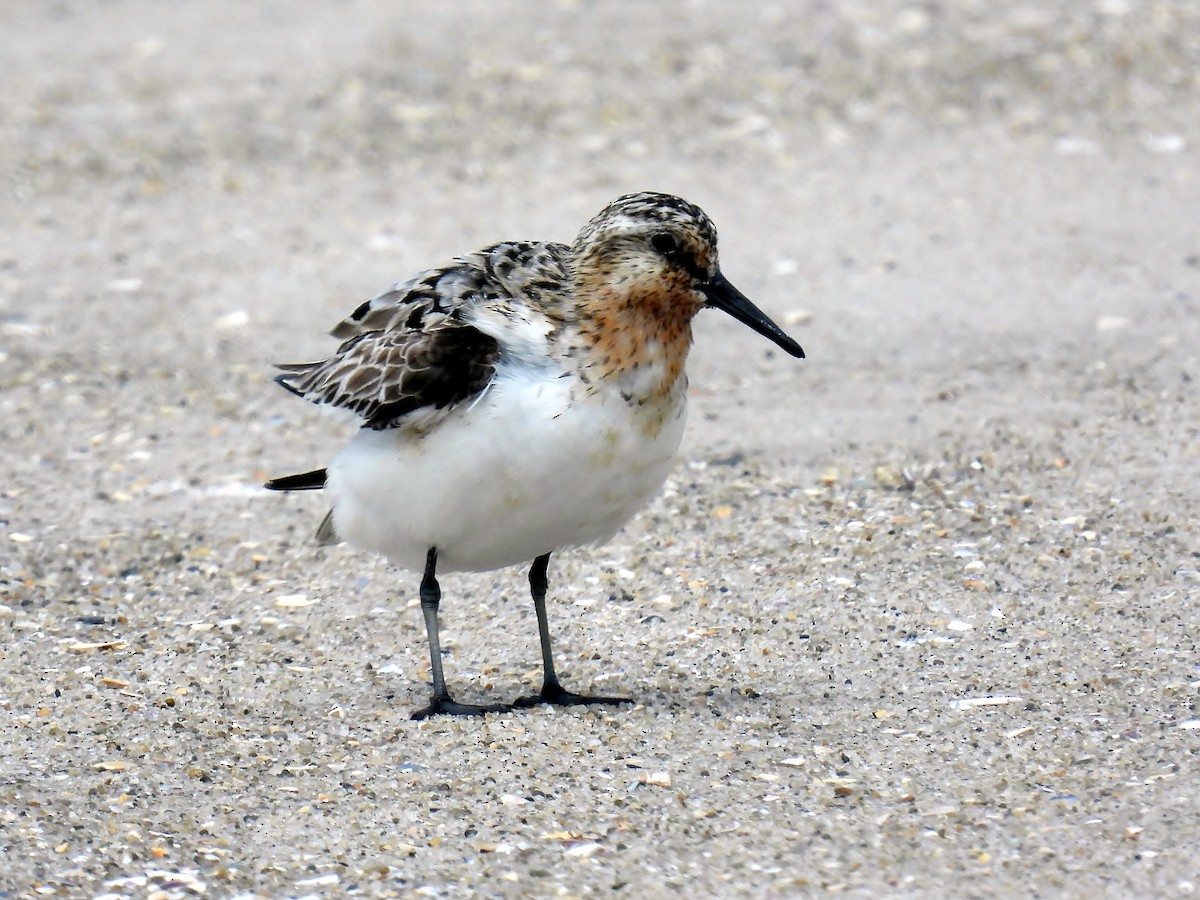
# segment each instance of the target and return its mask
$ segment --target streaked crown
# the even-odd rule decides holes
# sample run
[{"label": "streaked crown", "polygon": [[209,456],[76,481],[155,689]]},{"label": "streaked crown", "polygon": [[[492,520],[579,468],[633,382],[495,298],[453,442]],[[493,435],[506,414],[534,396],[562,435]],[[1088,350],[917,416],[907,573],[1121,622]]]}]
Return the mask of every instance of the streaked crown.
[{"label": "streaked crown", "polygon": [[717,231],[709,217],[697,206],[674,195],[649,191],[626,194],[609,203],[582,229],[572,248],[579,257],[593,256],[598,253],[628,261],[649,249],[661,256],[672,258],[700,279],[711,277],[717,270]]}]

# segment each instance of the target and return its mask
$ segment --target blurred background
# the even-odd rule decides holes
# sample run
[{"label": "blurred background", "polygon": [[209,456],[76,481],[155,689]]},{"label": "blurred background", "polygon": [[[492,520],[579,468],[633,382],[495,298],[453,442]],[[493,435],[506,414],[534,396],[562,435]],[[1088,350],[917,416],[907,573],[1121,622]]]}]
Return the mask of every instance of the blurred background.
[{"label": "blurred background", "polygon": [[[801,366],[757,364],[767,351],[752,336],[705,317],[693,381],[699,403],[746,378],[789,401],[761,446],[814,464],[853,435],[919,444],[945,422],[933,398],[978,390],[987,405],[997,400],[988,369],[1014,366],[1015,347],[1095,340],[1095,326],[1179,314],[1171,279],[1195,276],[1194,200],[1200,8],[1189,2],[804,2],[733,7],[719,2],[392,3],[349,0],[301,3],[12,3],[5,7],[0,62],[4,91],[0,136],[9,220],[0,295],[9,379],[34,379],[53,359],[73,368],[84,417],[111,404],[111,384],[165,378],[155,405],[192,390],[257,419],[306,413],[257,387],[270,362],[324,352],[329,324],[392,281],[497,239],[567,239],[611,197],[637,188],[677,192],[704,206],[722,230],[723,264],[733,281],[801,337],[812,359]],[[691,435],[708,446],[747,428],[747,390],[707,411],[726,418],[720,428]],[[968,370],[936,384],[946,365]]]}]

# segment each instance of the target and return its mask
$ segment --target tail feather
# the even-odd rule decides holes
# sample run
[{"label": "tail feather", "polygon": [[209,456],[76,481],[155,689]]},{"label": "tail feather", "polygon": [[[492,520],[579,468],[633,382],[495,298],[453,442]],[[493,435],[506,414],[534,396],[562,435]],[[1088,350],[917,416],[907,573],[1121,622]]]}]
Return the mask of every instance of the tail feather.
[{"label": "tail feather", "polygon": [[309,472],[279,477],[270,480],[263,486],[267,489],[277,491],[295,491],[324,489],[326,482],[326,469],[323,468]]},{"label": "tail feather", "polygon": [[333,520],[333,513],[331,509],[323,519],[316,533],[316,541],[319,546],[329,546],[339,543],[341,539],[336,530]]},{"label": "tail feather", "polygon": [[312,364],[281,364],[276,367],[284,371],[284,374],[277,375],[274,379],[275,382],[291,393],[302,398],[305,396],[305,392],[295,387],[290,383],[290,379],[294,378],[311,368]]}]

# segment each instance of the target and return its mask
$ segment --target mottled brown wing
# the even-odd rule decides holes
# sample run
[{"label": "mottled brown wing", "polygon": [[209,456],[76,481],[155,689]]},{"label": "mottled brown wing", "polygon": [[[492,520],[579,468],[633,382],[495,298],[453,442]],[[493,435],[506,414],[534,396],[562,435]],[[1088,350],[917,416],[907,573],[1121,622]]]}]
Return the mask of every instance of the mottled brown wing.
[{"label": "mottled brown wing", "polygon": [[551,303],[567,277],[565,261],[570,248],[553,242],[506,242],[491,246],[460,259],[453,265],[420,273],[363,303],[333,329],[332,336],[343,340],[372,331],[391,332],[431,326],[442,316],[460,320],[480,303],[518,301],[534,297]]},{"label": "mottled brown wing", "polygon": [[565,280],[564,258],[569,249],[561,244],[512,242],[492,246],[456,261],[454,265],[420,273],[359,306],[331,332],[344,342],[333,356],[322,361],[279,366],[283,373],[275,379],[290,391],[313,402],[347,409],[361,416],[369,428],[382,429],[401,425],[405,417],[421,409],[441,410],[472,397],[490,384],[501,349],[497,340],[472,325],[472,313],[483,304],[504,304],[553,293]]},{"label": "mottled brown wing", "polygon": [[443,409],[476,395],[491,382],[499,352],[498,341],[470,326],[445,320],[431,329],[393,332],[368,332],[347,340],[333,357],[319,362],[280,366],[285,371],[276,381],[292,392],[311,401],[350,410],[363,418],[366,426],[377,430],[398,426],[406,415],[423,408]]}]

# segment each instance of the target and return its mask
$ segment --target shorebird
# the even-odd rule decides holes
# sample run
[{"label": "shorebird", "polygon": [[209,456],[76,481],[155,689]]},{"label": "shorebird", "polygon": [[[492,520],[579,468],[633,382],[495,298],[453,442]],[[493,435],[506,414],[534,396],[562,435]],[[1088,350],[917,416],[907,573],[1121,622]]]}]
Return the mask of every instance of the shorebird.
[{"label": "shorebird", "polygon": [[[431,659],[432,701],[412,718],[443,714],[469,715],[541,704],[612,704],[629,698],[575,694],[562,687],[555,670],[546,610],[547,568],[551,552],[605,542],[659,491],[670,469],[684,428],[687,380],[684,369],[695,315],[707,306],[721,309],[797,358],[803,349],[728,281],[718,266],[716,228],[700,208],[671,194],[643,192],[620,196],[591,220],[571,245],[551,242],[502,242],[416,275],[362,304],[331,332],[341,343],[332,356],[316,362],[282,365],[278,383],[305,400],[350,411],[361,420],[361,429],[325,469],[273,479],[265,487],[282,491],[327,489],[333,505],[317,533],[322,542],[341,540],[381,553],[395,566],[421,573],[420,599]],[[481,571],[530,562],[529,580],[539,631],[544,680],[539,693],[507,705],[474,705],[453,701],[444,677],[438,625],[439,571]]]}]

